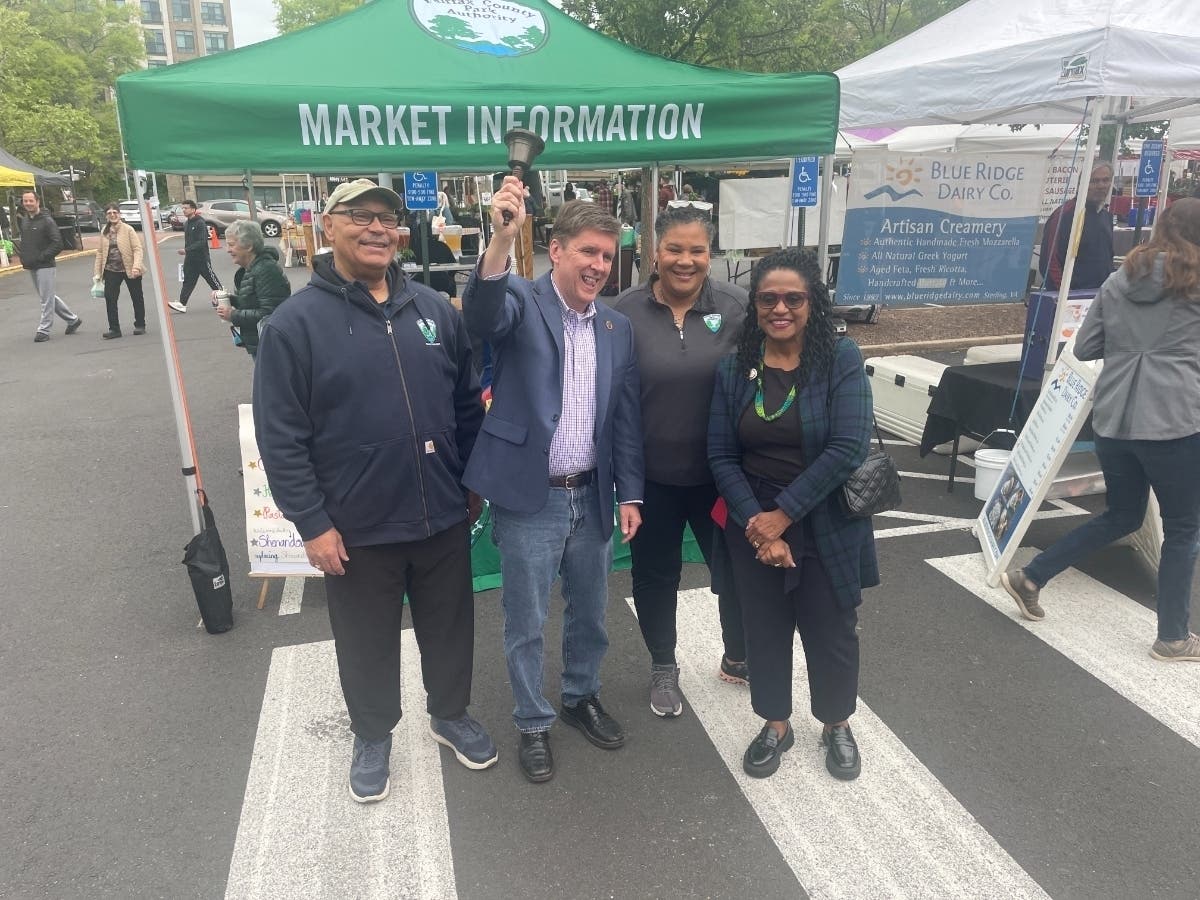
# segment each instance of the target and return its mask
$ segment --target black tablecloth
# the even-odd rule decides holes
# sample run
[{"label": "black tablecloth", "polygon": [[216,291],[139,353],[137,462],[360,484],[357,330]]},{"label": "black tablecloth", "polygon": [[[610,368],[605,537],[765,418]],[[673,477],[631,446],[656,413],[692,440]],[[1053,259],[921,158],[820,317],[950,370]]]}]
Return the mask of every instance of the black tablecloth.
[{"label": "black tablecloth", "polygon": [[[1015,416],[1016,431],[1023,425],[1037,400],[1041,389],[1041,371],[1036,372],[1036,377],[1019,379],[1020,362],[1001,362],[986,364],[948,367],[943,373],[939,384],[931,398],[920,447],[920,455],[925,456],[936,446],[953,440],[960,435],[968,435],[981,439],[997,428],[1007,428],[1011,414]],[[1013,412],[1014,394],[1017,398],[1015,414]]]}]

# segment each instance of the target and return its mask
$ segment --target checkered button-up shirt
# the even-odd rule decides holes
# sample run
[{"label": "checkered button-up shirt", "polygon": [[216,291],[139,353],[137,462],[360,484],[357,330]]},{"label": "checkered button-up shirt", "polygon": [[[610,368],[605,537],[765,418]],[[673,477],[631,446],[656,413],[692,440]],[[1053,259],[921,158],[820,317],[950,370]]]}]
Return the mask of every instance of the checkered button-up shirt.
[{"label": "checkered button-up shirt", "polygon": [[552,478],[590,470],[596,467],[595,430],[596,408],[596,344],[594,328],[596,313],[594,303],[589,303],[584,313],[577,313],[568,306],[555,284],[564,330],[564,347],[562,396],[563,400],[561,415],[552,439],[549,454],[549,473]]}]

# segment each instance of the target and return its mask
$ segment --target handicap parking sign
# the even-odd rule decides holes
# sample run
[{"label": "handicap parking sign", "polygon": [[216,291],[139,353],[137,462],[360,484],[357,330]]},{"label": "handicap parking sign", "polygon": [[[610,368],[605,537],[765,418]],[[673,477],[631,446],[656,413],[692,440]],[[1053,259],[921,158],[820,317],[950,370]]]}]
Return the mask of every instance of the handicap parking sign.
[{"label": "handicap parking sign", "polygon": [[1164,140],[1145,140],[1142,145],[1138,166],[1134,195],[1141,197],[1152,197],[1157,195],[1159,188],[1160,176],[1164,152]]},{"label": "handicap parking sign", "polygon": [[435,210],[438,206],[437,198],[438,190],[438,176],[436,171],[416,171],[404,173],[404,198],[407,209],[412,210]]},{"label": "handicap parking sign", "polygon": [[794,163],[791,190],[791,207],[811,207],[816,206],[818,198],[818,157],[813,156],[795,158]]}]

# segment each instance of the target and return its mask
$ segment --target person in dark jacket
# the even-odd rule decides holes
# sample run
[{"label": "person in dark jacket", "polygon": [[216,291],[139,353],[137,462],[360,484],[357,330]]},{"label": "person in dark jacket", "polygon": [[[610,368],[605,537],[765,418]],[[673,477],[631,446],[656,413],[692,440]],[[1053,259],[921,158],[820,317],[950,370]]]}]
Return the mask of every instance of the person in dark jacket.
[{"label": "person in dark jacket", "polygon": [[259,342],[259,329],[262,323],[292,292],[286,275],[280,267],[278,250],[265,244],[261,228],[255,221],[235,221],[226,229],[226,239],[229,255],[239,267],[234,278],[237,294],[231,298],[222,291],[213,291],[215,300],[232,299],[230,304],[218,302],[216,314],[237,329],[241,344],[253,360],[256,356]]},{"label": "person in dark jacket", "polygon": [[177,252],[184,257],[184,277],[179,300],[168,303],[169,307],[179,313],[186,313],[188,300],[199,278],[203,278],[213,291],[223,290],[222,283],[212,268],[209,250],[209,237],[207,224],[198,211],[196,203],[191,200],[184,200],[181,205],[186,219],[184,233],[184,247]]},{"label": "person in dark jacket", "polygon": [[26,214],[21,220],[21,241],[20,256],[23,268],[29,271],[41,301],[41,317],[34,339],[35,343],[49,341],[53,319],[56,314],[67,322],[66,335],[74,334],[82,324],[82,319],[73,312],[55,292],[56,274],[56,257],[62,248],[62,241],[58,228],[48,211],[41,208],[39,199],[35,191],[29,190],[22,194],[22,205]]},{"label": "person in dark jacket", "polygon": [[[1108,198],[1113,180],[1113,167],[1105,162],[1093,168],[1086,197],[1083,228],[1073,269],[1070,290],[1099,288],[1113,271],[1113,234],[1111,214],[1101,208]],[[1039,268],[1045,279],[1045,288],[1056,288],[1061,285],[1076,202],[1073,198],[1057,209],[1046,222],[1039,257]]]},{"label": "person in dark jacket", "polygon": [[708,436],[709,459],[717,486],[729,509],[725,534],[742,608],[750,668],[752,707],[767,722],[743,755],[743,770],[758,779],[773,774],[795,739],[789,720],[792,709],[793,635],[799,631],[808,670],[811,714],[822,724],[827,769],[835,778],[850,780],[860,775],[860,754],[848,721],[855,709],[859,668],[857,613],[862,589],[880,582],[871,520],[847,518],[836,495],[849,476],[867,457],[873,420],[871,394],[861,355],[854,341],[837,339],[832,328],[830,297],[814,255],[785,249],[763,259],[751,273],[751,305],[736,352],[721,361],[714,390]]},{"label": "person in dark jacket", "polygon": [[[735,350],[749,299],[744,288],[710,279],[713,225],[706,213],[690,206],[665,210],[655,221],[656,245],[653,272],[649,284],[628,289],[612,305],[632,322],[639,369],[646,473],[641,527],[631,543],[633,595],[639,626],[651,658],[650,707],[657,716],[673,717],[682,713],[676,646],[677,599],[682,569],[682,538],[688,524],[710,568],[714,553],[725,554],[724,542],[710,515],[718,496],[706,455],[706,438],[711,397],[718,360]],[[733,684],[749,684],[741,611],[733,585],[714,579],[725,651],[718,668],[718,677]]]},{"label": "person in dark jacket", "polygon": [[256,437],[274,500],[300,533],[310,564],[325,574],[327,599],[341,681],[354,736],[349,792],[358,803],[381,800],[388,794],[391,733],[401,716],[400,633],[406,592],[421,656],[431,735],[470,769],[485,769],[498,759],[494,743],[468,712],[473,664],[473,606],[469,527],[479,499],[469,498],[460,480],[484,416],[468,338],[460,314],[436,293],[407,279],[395,258],[399,240],[400,196],[363,178],[340,185],[330,197],[322,222],[333,253],[315,257],[313,279],[261,324],[253,396]]}]

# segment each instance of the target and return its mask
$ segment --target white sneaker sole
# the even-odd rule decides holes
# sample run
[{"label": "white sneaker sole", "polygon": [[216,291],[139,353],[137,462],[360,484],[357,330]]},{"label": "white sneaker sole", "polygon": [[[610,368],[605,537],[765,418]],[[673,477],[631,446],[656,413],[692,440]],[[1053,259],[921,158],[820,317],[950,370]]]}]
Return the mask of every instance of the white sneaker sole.
[{"label": "white sneaker sole", "polygon": [[494,765],[498,760],[498,752],[489,759],[481,763],[475,762],[465,756],[447,739],[439,734],[430,725],[429,732],[432,738],[438,743],[452,750],[458,761],[467,768],[476,771],[486,769]]},{"label": "white sneaker sole", "polygon": [[650,709],[656,716],[666,718],[679,717],[682,712],[682,704],[681,702],[672,710],[664,710],[657,707],[652,703],[650,705]]},{"label": "white sneaker sole", "polygon": [[352,785],[348,785],[348,791],[352,799],[357,803],[364,804],[378,802],[386,798],[390,792],[390,776],[381,793],[377,795],[362,797],[355,793]]}]

